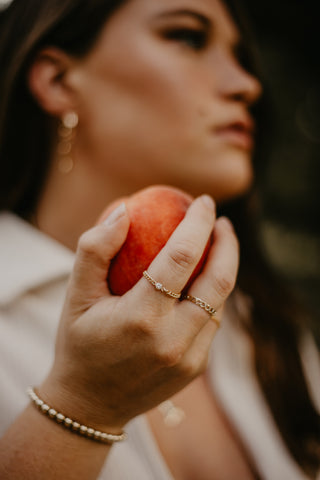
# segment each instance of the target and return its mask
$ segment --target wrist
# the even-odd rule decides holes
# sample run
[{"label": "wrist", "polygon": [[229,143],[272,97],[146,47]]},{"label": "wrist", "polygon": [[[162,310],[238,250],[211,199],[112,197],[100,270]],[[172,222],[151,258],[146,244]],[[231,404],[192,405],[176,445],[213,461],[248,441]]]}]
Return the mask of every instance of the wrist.
[{"label": "wrist", "polygon": [[36,393],[42,401],[67,418],[71,419],[78,424],[88,426],[96,431],[107,432],[111,434],[118,435],[122,433],[126,422],[115,418],[105,407],[105,403],[102,398],[95,399],[87,390],[73,387],[72,382],[66,384],[55,380],[50,376],[36,389]]},{"label": "wrist", "polygon": [[58,424],[67,429],[69,429],[73,432],[95,441],[111,445],[112,443],[124,441],[127,437],[125,432],[116,435],[108,432],[97,430],[90,426],[85,425],[76,421],[60,412],[56,411],[53,407],[44,402],[38,395],[32,387],[28,387],[27,393],[33,403],[39,410],[42,414],[47,416]]}]

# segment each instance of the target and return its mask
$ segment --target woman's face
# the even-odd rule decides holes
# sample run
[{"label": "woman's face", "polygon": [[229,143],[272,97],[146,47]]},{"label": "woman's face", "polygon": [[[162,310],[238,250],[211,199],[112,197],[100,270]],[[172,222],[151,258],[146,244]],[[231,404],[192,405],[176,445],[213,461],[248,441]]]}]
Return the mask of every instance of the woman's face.
[{"label": "woman's face", "polygon": [[108,21],[96,45],[87,56],[78,63],[74,71],[73,80],[77,90],[78,132],[75,148],[80,161],[86,161],[99,177],[124,195],[150,184],[164,183],[178,186],[195,195],[206,191],[220,201],[243,193],[252,181],[251,161],[254,125],[247,108],[260,96],[260,83],[245,71],[235,57],[240,35],[228,12],[219,0],[128,0]]}]

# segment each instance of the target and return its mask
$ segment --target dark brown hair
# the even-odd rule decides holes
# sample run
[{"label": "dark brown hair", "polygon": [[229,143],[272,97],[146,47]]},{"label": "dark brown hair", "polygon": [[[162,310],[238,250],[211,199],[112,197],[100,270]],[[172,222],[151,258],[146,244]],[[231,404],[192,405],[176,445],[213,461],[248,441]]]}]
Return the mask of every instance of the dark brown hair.
[{"label": "dark brown hair", "polygon": [[32,97],[26,85],[26,73],[36,53],[44,46],[55,46],[74,56],[83,56],[90,50],[108,17],[127,0],[46,0],[14,0],[12,4],[0,14],[0,73],[0,158],[1,164],[0,187],[0,209],[11,209],[23,217],[28,217],[34,209],[40,194],[48,170],[52,138],[52,119],[40,109]]},{"label": "dark brown hair", "polygon": [[[220,213],[229,216],[232,220],[239,238],[241,247],[240,264],[237,286],[250,297],[252,309],[250,317],[240,317],[241,324],[253,340],[255,368],[260,385],[284,441],[295,460],[311,478],[315,479],[320,467],[320,417],[312,401],[304,373],[301,358],[301,339],[310,327],[311,314],[281,277],[279,273],[272,268],[267,254],[264,250],[259,225],[262,213],[261,202],[256,185],[249,194],[242,198],[224,205]],[[273,130],[273,113],[268,93],[266,89],[261,101],[254,108],[254,114],[258,125],[256,154],[254,160],[257,184],[265,172]],[[245,66],[261,79],[262,75],[257,73],[261,71],[258,60],[259,56],[252,34],[250,23],[242,4],[236,0],[225,0],[239,26],[246,46]]]},{"label": "dark brown hair", "polygon": [[[85,55],[94,43],[108,17],[127,0],[14,0],[12,4],[0,14],[0,169],[0,210],[8,209],[27,219],[35,208],[45,181],[49,164],[52,139],[52,120],[36,104],[26,86],[26,73],[36,53],[47,45],[58,47],[75,56]],[[243,326],[253,340],[257,376],[283,439],[294,458],[308,474],[314,477],[320,465],[320,419],[311,402],[303,373],[299,351],[299,341],[302,330],[301,317],[292,297],[268,266],[260,249],[255,221],[255,213],[252,209],[252,194],[225,206],[224,211],[233,221],[242,246],[239,279],[239,287],[252,298],[253,308],[251,319],[243,318]],[[238,17],[229,0],[234,16]]]}]

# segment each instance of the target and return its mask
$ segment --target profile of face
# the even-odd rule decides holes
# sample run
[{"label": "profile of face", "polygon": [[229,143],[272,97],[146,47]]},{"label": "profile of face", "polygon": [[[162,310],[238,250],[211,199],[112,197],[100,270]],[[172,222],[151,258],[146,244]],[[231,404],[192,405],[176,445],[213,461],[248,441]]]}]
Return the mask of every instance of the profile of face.
[{"label": "profile of face", "polygon": [[88,162],[87,168],[114,187],[121,184],[121,193],[130,193],[149,184],[161,183],[175,185],[195,195],[206,192],[214,196],[218,201],[231,198],[245,192],[252,180],[251,156],[254,145],[254,124],[248,109],[259,97],[261,90],[259,82],[240,65],[236,53],[239,37],[239,32],[229,13],[220,0],[130,0],[120,7],[107,22],[96,44],[87,56],[76,62],[67,79],[74,92],[79,120],[75,149],[78,162]]}]

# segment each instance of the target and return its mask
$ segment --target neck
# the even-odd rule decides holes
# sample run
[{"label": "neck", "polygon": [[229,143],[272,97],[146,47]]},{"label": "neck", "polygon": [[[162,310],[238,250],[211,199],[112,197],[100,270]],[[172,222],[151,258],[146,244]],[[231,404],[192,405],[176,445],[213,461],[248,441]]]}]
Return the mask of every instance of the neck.
[{"label": "neck", "polygon": [[88,169],[85,163],[77,163],[71,172],[63,175],[56,167],[56,163],[53,161],[53,166],[49,176],[35,214],[37,221],[37,226],[40,230],[58,241],[75,252],[80,235],[85,231],[94,226],[103,210],[115,199],[125,195],[124,189],[117,185],[115,179],[111,178],[107,179],[101,175]]}]

